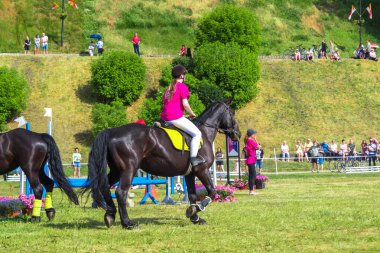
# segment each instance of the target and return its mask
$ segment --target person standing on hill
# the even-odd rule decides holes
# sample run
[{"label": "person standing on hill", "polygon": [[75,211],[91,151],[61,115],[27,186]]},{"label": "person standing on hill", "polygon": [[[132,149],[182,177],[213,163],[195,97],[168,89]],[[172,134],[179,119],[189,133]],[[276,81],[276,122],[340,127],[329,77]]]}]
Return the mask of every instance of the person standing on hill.
[{"label": "person standing on hill", "polygon": [[368,146],[369,158],[369,166],[371,166],[371,160],[373,164],[373,166],[376,166],[376,156],[378,144],[378,141],[374,138],[370,137]]},{"label": "person standing on hill", "polygon": [[102,55],[104,51],[104,45],[102,39],[99,39],[96,45],[98,49],[98,56],[99,54]]},{"label": "person standing on hill", "polygon": [[73,177],[75,178],[77,175],[78,179],[81,175],[80,176],[81,160],[81,154],[79,152],[79,148],[77,147],[73,150],[75,151],[72,156],[74,171]]},{"label": "person standing on hill", "polygon": [[134,50],[134,54],[135,52],[139,57],[140,55],[139,46],[140,42],[140,38],[139,38],[137,33],[136,32],[132,38],[132,41]]},{"label": "person standing on hill", "polygon": [[29,54],[30,46],[31,42],[28,36],[27,35],[24,43],[24,46],[25,54]]},{"label": "person standing on hill", "polygon": [[42,43],[43,52],[44,56],[46,54],[48,54],[48,36],[45,35],[45,33],[42,33],[41,41]]},{"label": "person standing on hill", "polygon": [[245,162],[246,165],[248,165],[248,171],[249,177],[248,181],[249,187],[249,194],[252,195],[256,195],[255,188],[254,189],[256,177],[256,169],[255,165],[257,161],[256,152],[258,148],[256,133],[257,132],[252,129],[248,129],[246,135],[244,139],[245,147],[247,154],[247,158]]},{"label": "person standing on hill", "polygon": [[39,50],[40,46],[40,39],[38,34],[37,33],[34,39],[34,55],[38,55]]},{"label": "person standing on hill", "polygon": [[324,39],[323,38],[321,46],[321,50],[322,56],[320,57],[327,59],[326,53],[327,51],[327,45]]}]

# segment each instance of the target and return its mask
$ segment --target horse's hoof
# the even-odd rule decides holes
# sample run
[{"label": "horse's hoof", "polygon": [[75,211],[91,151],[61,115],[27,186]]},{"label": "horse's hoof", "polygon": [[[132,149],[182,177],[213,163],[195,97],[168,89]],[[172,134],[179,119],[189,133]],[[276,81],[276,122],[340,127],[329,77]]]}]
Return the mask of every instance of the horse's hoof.
[{"label": "horse's hoof", "polygon": [[109,228],[113,225],[115,220],[115,216],[114,215],[106,214],[105,214],[104,219],[104,221],[107,227]]},{"label": "horse's hoof", "polygon": [[55,218],[55,209],[53,208],[48,208],[50,209],[45,209],[46,214],[50,222],[51,221]]},{"label": "horse's hoof", "polygon": [[191,222],[196,225],[206,225],[207,223],[205,220],[199,217],[197,218],[199,219],[195,220],[190,219]]},{"label": "horse's hoof", "polygon": [[139,226],[139,224],[135,222],[131,221],[127,221],[129,222],[125,225],[123,225],[123,228],[125,228],[129,230],[137,229]]},{"label": "horse's hoof", "polygon": [[193,216],[197,213],[197,209],[195,205],[193,205],[189,206],[186,210],[186,217],[189,218]]},{"label": "horse's hoof", "polygon": [[39,223],[41,221],[41,217],[39,216],[32,216],[30,220],[32,223]]}]

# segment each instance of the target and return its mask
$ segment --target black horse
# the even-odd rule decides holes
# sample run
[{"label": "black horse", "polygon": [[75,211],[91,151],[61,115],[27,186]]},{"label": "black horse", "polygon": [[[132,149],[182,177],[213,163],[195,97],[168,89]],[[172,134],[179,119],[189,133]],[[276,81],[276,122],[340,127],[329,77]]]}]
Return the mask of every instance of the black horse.
[{"label": "black horse", "polygon": [[54,185],[54,181],[45,174],[44,169],[46,162],[48,162],[50,171],[60,188],[64,191],[72,202],[78,205],[78,200],[77,196],[69,184],[65,176],[58,148],[54,140],[50,135],[43,133],[37,133],[18,128],[8,132],[0,134],[0,175],[7,173],[19,167],[23,170],[34,192],[35,199],[32,216],[32,221],[36,222],[40,221],[40,215],[43,189],[42,184],[47,192],[45,200],[45,208],[46,214],[49,220],[53,219],[55,215],[55,210],[52,205],[52,193]]},{"label": "black horse", "polygon": [[[181,175],[185,175],[189,198],[191,206],[186,210],[186,216],[195,224],[204,224],[204,220],[198,217],[197,213],[203,210],[216,194],[214,186],[208,170],[214,160],[212,144],[219,129],[234,140],[238,140],[241,136],[237,122],[234,117],[234,112],[230,107],[231,100],[227,102],[214,102],[195,120],[202,134],[204,142],[199,154],[207,161],[189,170],[189,153],[182,154],[182,152],[174,149],[167,135],[162,129],[136,124],[130,124],[102,131],[96,138],[92,146],[88,165],[89,173],[87,186],[83,189],[83,193],[91,190],[95,201],[106,210],[104,221],[108,227],[113,225],[117,211],[110,192],[110,186],[119,181],[119,185],[116,190],[116,194],[121,223],[124,228],[132,229],[138,225],[129,219],[126,207],[126,203],[128,191],[131,186],[133,178],[139,168],[154,175],[169,177]],[[199,204],[196,204],[195,177],[196,175],[208,191],[208,197]],[[107,177],[107,163],[110,169]]]}]

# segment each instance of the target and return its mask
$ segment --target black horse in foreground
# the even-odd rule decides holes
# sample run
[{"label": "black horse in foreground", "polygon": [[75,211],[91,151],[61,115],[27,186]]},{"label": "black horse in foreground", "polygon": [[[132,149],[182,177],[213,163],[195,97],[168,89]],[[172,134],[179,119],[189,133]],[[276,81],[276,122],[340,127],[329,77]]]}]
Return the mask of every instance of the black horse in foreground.
[{"label": "black horse in foreground", "polygon": [[[230,107],[231,100],[227,102],[214,102],[195,120],[201,132],[204,143],[198,154],[207,162],[194,167],[189,170],[190,157],[188,152],[183,153],[174,149],[167,135],[162,129],[149,127],[138,124],[130,124],[102,131],[96,138],[92,146],[88,165],[89,173],[87,186],[83,189],[83,193],[91,190],[95,201],[106,210],[104,221],[108,227],[113,225],[117,211],[110,192],[110,186],[119,181],[119,185],[116,190],[116,194],[121,223],[124,228],[132,229],[138,225],[129,219],[126,206],[128,191],[132,184],[133,178],[139,168],[154,175],[169,177],[181,175],[185,175],[190,204],[186,211],[186,216],[195,224],[205,224],[204,220],[198,217],[197,213],[205,209],[216,193],[208,168],[212,165],[214,158],[212,144],[219,129],[234,140],[238,140],[241,135],[238,125],[234,117],[234,112]],[[195,177],[199,178],[207,190],[209,196],[199,204],[196,204]],[[110,169],[107,176],[107,163]]]},{"label": "black horse in foreground", "polygon": [[54,181],[45,174],[44,167],[47,161],[49,165],[49,170],[59,186],[67,195],[72,202],[78,205],[78,200],[77,196],[69,184],[64,173],[62,164],[58,148],[54,140],[50,135],[43,133],[37,133],[18,128],[8,132],[0,134],[0,175],[7,173],[19,167],[23,170],[34,192],[35,200],[33,206],[32,221],[36,222],[40,221],[40,216],[43,190],[42,185],[44,186],[46,191],[45,204],[45,208],[46,214],[49,220],[53,219],[55,215],[55,210],[52,204],[52,193],[54,185]]}]

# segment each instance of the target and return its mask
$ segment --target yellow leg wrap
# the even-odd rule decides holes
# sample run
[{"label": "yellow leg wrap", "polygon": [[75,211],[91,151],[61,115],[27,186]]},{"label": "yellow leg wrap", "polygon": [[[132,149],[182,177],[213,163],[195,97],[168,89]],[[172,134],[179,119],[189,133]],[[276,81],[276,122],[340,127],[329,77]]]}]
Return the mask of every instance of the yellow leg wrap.
[{"label": "yellow leg wrap", "polygon": [[46,192],[45,203],[44,207],[46,211],[47,208],[48,209],[53,208],[52,203],[52,192]]},{"label": "yellow leg wrap", "polygon": [[35,199],[33,205],[33,207],[32,216],[39,217],[40,217],[41,212],[42,200]]}]

